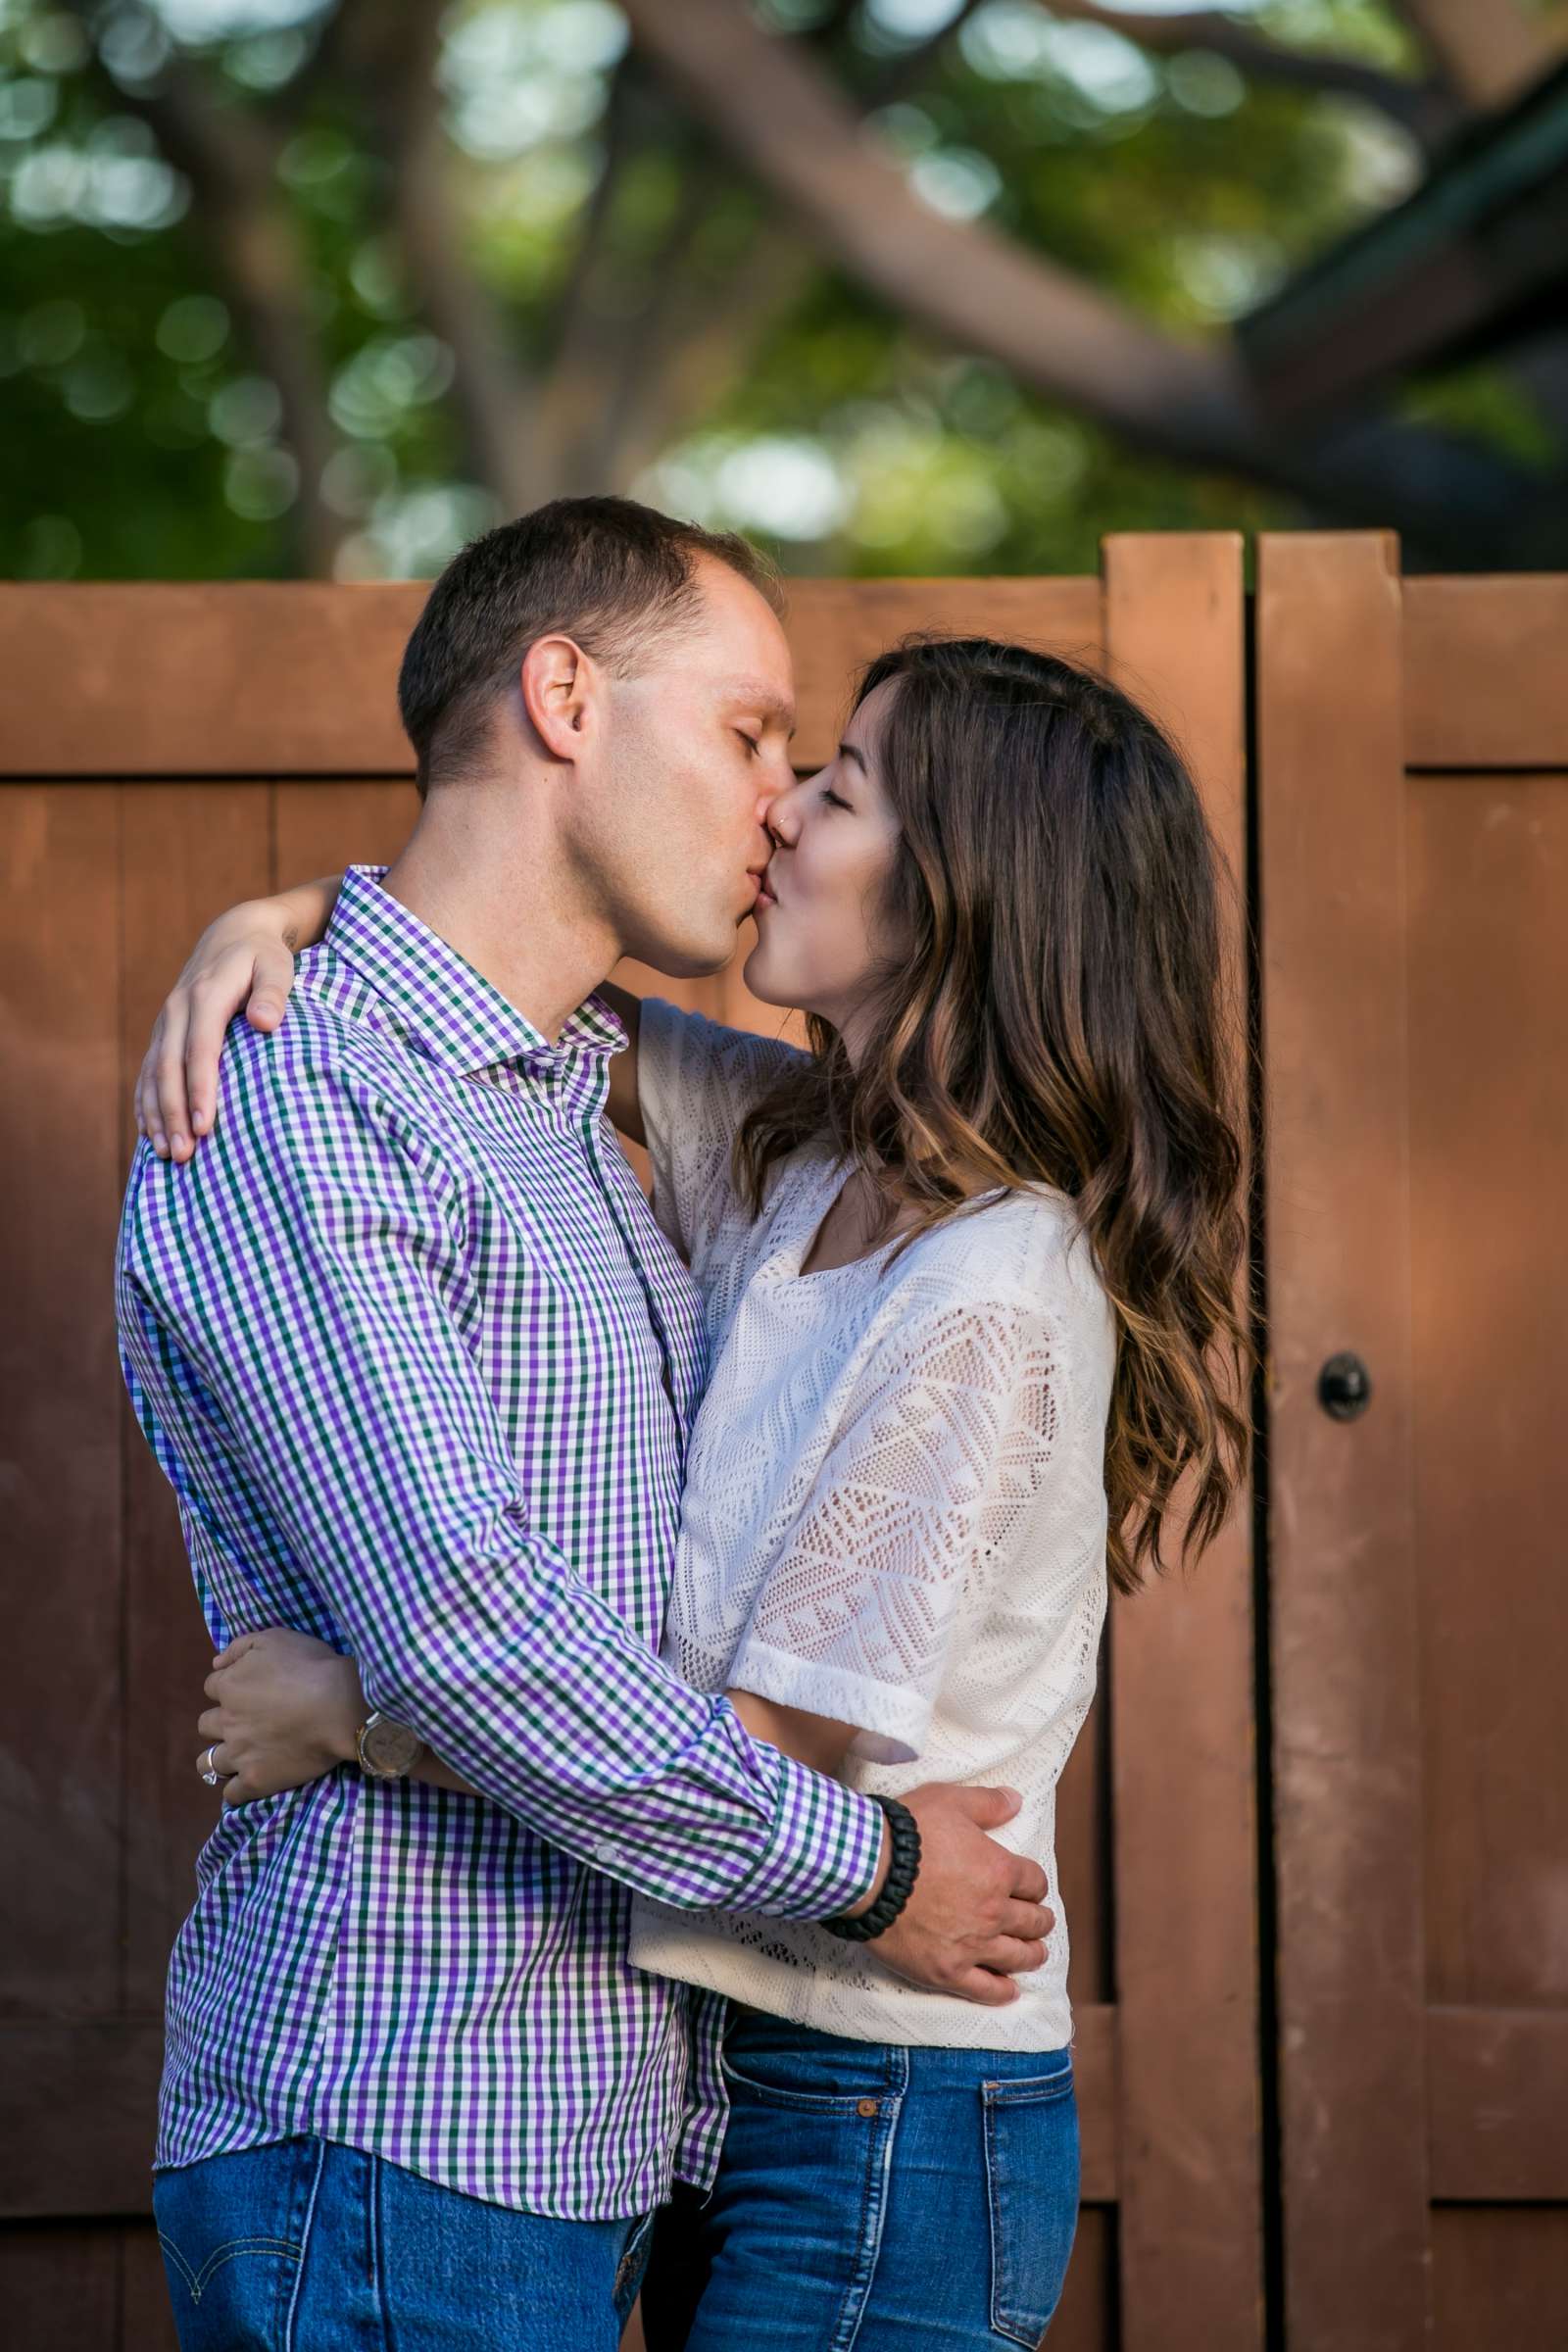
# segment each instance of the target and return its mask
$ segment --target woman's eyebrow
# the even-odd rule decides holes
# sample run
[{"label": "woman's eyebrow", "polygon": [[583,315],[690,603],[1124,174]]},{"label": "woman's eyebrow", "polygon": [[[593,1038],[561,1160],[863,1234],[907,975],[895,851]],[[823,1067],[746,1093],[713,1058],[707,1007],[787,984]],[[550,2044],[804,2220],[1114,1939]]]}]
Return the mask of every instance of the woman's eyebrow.
[{"label": "woman's eyebrow", "polygon": [[856,762],[862,774],[868,773],[867,765],[864,756],[857,746],[842,740],[837,747],[840,755],[848,758]]}]

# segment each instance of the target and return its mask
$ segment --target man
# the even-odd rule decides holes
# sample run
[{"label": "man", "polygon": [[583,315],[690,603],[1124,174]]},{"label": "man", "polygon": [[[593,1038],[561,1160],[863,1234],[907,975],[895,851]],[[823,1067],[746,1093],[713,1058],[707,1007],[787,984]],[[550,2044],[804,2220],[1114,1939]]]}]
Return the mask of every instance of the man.
[{"label": "man", "polygon": [[[683,1991],[627,1965],[624,1891],[790,1919],[858,1914],[877,1900],[892,1859],[879,1806],[749,1739],[731,1706],[679,1686],[655,1655],[678,1521],[683,1456],[706,1367],[698,1298],[601,1121],[618,1025],[589,994],[624,955],[678,975],[726,962],[768,853],[760,818],[789,774],[792,686],[787,647],[753,551],[616,500],[563,501],[476,542],[439,579],[404,658],[399,696],[424,801],[413,841],[386,877],[353,868],[281,1031],[238,1030],[224,1058],[214,1134],[194,1159],[138,1152],[122,1223],[118,1295],[124,1367],[139,1419],[173,1486],[213,1638],[285,1621],[357,1655],[372,1715],[355,1773],[225,1812],[200,1859],[198,1900],[172,1958],[156,2203],[183,2344],[379,2342],[389,2317],[400,2348],[611,2346],[635,2291],[649,2215],[681,2173],[710,2179],[720,2116],[712,2015],[697,2019],[689,2065]],[[907,1976],[951,1991],[970,1977],[976,1940],[1044,1896],[1044,1874],[984,1837],[1013,1809],[1004,1793],[927,1787],[912,1797],[924,1853],[911,1894],[877,1948]],[[375,1750],[376,1716],[408,1726],[491,1801],[446,1795],[405,1778],[409,1755]]]}]

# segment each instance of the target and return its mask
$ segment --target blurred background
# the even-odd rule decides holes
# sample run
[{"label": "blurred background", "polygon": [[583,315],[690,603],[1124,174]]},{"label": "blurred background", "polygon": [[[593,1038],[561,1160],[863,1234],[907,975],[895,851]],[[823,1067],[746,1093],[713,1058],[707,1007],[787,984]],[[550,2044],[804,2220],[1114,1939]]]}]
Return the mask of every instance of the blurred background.
[{"label": "blurred background", "polygon": [[425,576],[487,522],[562,492],[616,488],[757,536],[794,572],[860,575],[1092,571],[1105,530],[1378,524],[1401,532],[1406,569],[1548,569],[1568,562],[1568,9],[1520,0],[1277,0],[1215,11],[1108,0],[0,0],[0,570],[19,579]]}]

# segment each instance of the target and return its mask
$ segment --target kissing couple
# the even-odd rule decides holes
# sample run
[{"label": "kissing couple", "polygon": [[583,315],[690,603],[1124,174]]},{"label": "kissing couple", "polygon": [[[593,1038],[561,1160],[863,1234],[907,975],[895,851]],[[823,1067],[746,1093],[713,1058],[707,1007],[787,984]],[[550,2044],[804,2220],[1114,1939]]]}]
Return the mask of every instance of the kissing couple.
[{"label": "kissing couple", "polygon": [[[612,498],[560,501],[477,539],[434,583],[398,680],[423,806],[402,857],[234,908],[205,933],[154,1034],[118,1252],[121,1351],[137,1418],[174,1491],[215,1658],[199,1768],[222,1797],[171,1963],[154,2203],[183,2350],[612,2352],[638,2291],[651,2352],[1036,2345],[1060,2296],[1078,2209],[1067,1936],[1054,1866],[1054,1788],[1091,1701],[1108,1587],[1134,1593],[1177,1523],[1189,1557],[1219,1531],[1245,1464],[1238,1054],[1221,981],[1221,862],[1183,760],[1151,718],[1100,675],[1039,652],[977,638],[907,641],[870,663],[828,765],[794,775],[792,668],[771,573],[749,546]],[[625,956],[679,979],[719,970],[754,911],[753,995],[808,1015],[808,1052],[622,992],[605,978]],[[651,1210],[614,1131],[651,1156]]]}]

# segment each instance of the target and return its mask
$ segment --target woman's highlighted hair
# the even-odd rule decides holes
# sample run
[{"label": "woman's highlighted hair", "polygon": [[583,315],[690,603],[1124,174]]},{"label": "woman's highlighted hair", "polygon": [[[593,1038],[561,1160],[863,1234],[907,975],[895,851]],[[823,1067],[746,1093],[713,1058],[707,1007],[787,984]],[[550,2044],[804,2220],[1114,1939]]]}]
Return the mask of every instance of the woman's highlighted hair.
[{"label": "woman's highlighted hair", "polygon": [[1093,671],[1053,656],[984,639],[915,638],[883,655],[864,672],[856,701],[892,682],[877,762],[902,837],[886,886],[887,933],[900,952],[881,979],[869,1045],[854,1070],[831,1026],[809,1020],[812,1058],[752,1108],[736,1140],[736,1175],[757,1209],[775,1162],[808,1138],[828,1138],[875,1180],[887,1220],[912,1209],[915,1234],[960,1212],[975,1189],[1045,1183],[1069,1196],[1118,1320],[1118,1362],[1105,1446],[1109,1575],[1119,1591],[1137,1591],[1148,1567],[1164,1568],[1160,1536],[1179,1506],[1184,1560],[1202,1552],[1225,1521],[1248,1463],[1252,1345],[1236,1294],[1244,1253],[1245,1021],[1228,986],[1222,904],[1231,882],[1185,762],[1167,737],[1131,699]]}]

